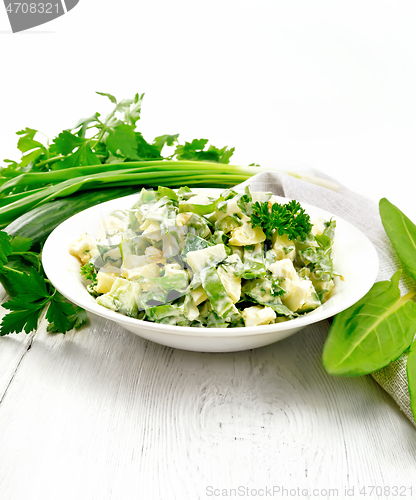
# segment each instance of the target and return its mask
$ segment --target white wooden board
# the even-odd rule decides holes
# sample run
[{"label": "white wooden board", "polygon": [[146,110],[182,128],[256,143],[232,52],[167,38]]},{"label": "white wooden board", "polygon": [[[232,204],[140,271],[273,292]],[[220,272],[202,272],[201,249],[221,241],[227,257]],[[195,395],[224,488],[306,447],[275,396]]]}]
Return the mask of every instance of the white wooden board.
[{"label": "white wooden board", "polygon": [[[340,498],[344,498],[344,489],[375,485],[411,487],[414,482],[415,430],[390,398],[371,378],[331,378],[322,370],[320,356],[325,336],[314,326],[274,345],[251,351],[217,354],[187,352],[164,347],[141,339],[111,323],[92,316],[91,326],[65,336],[46,334],[44,322],[33,337],[30,351],[26,349],[29,337],[15,336],[0,339],[0,351],[3,363],[8,349],[11,353],[9,365],[16,364],[0,406],[0,499],[17,499],[188,499],[208,498],[248,488],[258,491],[265,488],[307,489],[313,497],[312,489],[322,490],[337,489]],[[12,343],[20,346],[20,359],[15,350],[6,347]],[[10,379],[3,371],[1,381]]]}]

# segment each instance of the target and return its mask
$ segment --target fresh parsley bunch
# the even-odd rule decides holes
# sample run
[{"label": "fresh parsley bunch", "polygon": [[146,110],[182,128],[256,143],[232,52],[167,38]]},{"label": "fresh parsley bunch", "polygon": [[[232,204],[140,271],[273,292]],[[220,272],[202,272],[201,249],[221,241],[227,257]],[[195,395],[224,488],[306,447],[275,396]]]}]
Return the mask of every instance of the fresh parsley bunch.
[{"label": "fresh parsley bunch", "polygon": [[[103,120],[98,112],[87,118],[80,119],[74,128],[64,130],[54,138],[49,147],[34,138],[44,135],[37,130],[29,127],[16,133],[19,137],[17,148],[23,153],[20,162],[4,160],[9,166],[0,170],[0,184],[24,172],[44,172],[82,166],[105,164],[143,160],[172,160],[209,161],[228,164],[236,148],[208,146],[208,139],[195,139],[180,145],[178,140],[179,134],[157,136],[152,142],[147,142],[137,128],[137,123],[140,119],[144,94],[136,94],[134,98],[118,101],[112,94],[97,92],[97,94],[107,97],[115,107]],[[172,154],[164,156],[163,150],[165,146],[175,148]]]},{"label": "fresh parsley bunch", "polygon": [[37,328],[39,319],[43,310],[47,306],[46,318],[49,323],[48,332],[66,332],[74,328],[80,328],[87,320],[87,314],[83,309],[68,302],[50,283],[45,277],[42,267],[40,253],[32,250],[32,239],[19,236],[11,237],[5,231],[0,231],[0,281],[11,299],[1,305],[10,311],[3,318],[0,324],[0,337],[14,332],[18,333],[23,330],[28,333]]},{"label": "fresh parsley bunch", "polygon": [[267,239],[271,238],[275,229],[280,236],[287,235],[289,240],[304,239],[310,232],[312,228],[309,215],[307,214],[298,201],[292,200],[285,204],[275,203],[269,207],[269,202],[255,202],[251,208],[251,222],[253,227],[262,227]]}]

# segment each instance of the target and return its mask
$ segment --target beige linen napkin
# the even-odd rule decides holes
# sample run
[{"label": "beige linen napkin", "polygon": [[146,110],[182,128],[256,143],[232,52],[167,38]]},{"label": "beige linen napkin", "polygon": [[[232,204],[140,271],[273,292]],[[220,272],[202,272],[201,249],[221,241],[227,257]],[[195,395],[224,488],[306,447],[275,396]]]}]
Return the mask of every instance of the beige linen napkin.
[{"label": "beige linen napkin", "polygon": [[[242,188],[248,185],[252,190],[272,192],[276,195],[282,196],[319,207],[343,218],[351,223],[363,232],[373,243],[378,253],[380,265],[377,281],[390,279],[398,268],[403,268],[382,226],[377,203],[351,191],[340,185],[337,192],[322,186],[279,172],[267,172],[256,175],[237,187]],[[416,426],[411,410],[406,371],[407,354],[403,354],[399,359],[382,369],[371,374],[381,387],[390,394],[412,423]],[[303,171],[295,170],[298,174],[317,177],[337,184],[335,180],[318,171],[309,169]],[[403,294],[410,289],[412,281],[407,273],[403,271],[400,287]]]}]

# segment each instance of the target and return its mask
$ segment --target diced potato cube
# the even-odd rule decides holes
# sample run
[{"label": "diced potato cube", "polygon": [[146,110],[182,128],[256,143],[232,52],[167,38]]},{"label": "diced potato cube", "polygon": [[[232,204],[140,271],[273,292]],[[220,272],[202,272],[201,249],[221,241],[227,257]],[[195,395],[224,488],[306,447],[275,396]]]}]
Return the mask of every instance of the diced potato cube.
[{"label": "diced potato cube", "polygon": [[276,231],[273,235],[272,241],[273,245],[273,249],[275,250],[278,260],[287,258],[293,261],[295,257],[296,253],[295,246],[292,240],[291,242],[286,234],[281,236]]},{"label": "diced potato cube", "polygon": [[218,274],[225,289],[229,297],[230,297],[234,304],[240,300],[241,292],[241,278],[234,275],[234,268],[230,266],[226,266],[226,270],[220,265],[217,270]]},{"label": "diced potato cube", "polygon": [[308,292],[303,303],[298,310],[300,313],[312,311],[321,305],[321,302],[313,286],[308,290]]},{"label": "diced potato cube", "polygon": [[116,273],[110,272],[99,271],[97,274],[97,284],[96,289],[98,293],[106,293],[110,291],[114,281],[121,275]]},{"label": "diced potato cube", "polygon": [[114,282],[110,291],[103,295],[100,295],[96,300],[98,304],[111,309],[116,310],[133,317],[137,316],[138,308],[137,304],[141,289],[140,285],[136,282],[127,280],[119,277]]},{"label": "diced potato cube", "polygon": [[79,259],[82,264],[85,264],[89,260],[96,254],[98,253],[97,246],[95,239],[88,235],[84,233],[75,240],[71,242],[69,249],[69,253]]},{"label": "diced potato cube", "polygon": [[245,222],[244,221],[243,225],[232,230],[232,236],[229,241],[230,245],[238,246],[253,245],[265,241],[266,237],[263,231],[260,227],[252,227],[251,223]]},{"label": "diced potato cube", "polygon": [[281,295],[282,300],[288,298],[292,295],[296,288],[296,281],[298,280],[292,280],[288,278],[284,278],[280,283],[280,286],[285,290],[285,294]]},{"label": "diced potato cube", "polygon": [[308,279],[304,279],[298,278],[295,281],[295,288],[292,294],[288,298],[281,300],[290,310],[295,312],[300,309],[304,305],[308,298],[312,296],[312,295],[317,296],[312,282]]},{"label": "diced potato cube", "polygon": [[197,306],[203,302],[208,299],[208,298],[202,286],[199,286],[199,287],[195,289],[190,292],[192,299],[195,305]]},{"label": "diced potato cube", "polygon": [[311,222],[313,225],[312,229],[311,231],[313,235],[321,235],[326,228],[325,221],[326,220],[321,217],[320,217],[311,221]]},{"label": "diced potato cube", "polygon": [[179,264],[180,263],[173,263],[169,264],[166,264],[164,268],[165,272],[165,276],[173,276],[177,274],[181,274],[185,271],[184,270]]},{"label": "diced potato cube", "polygon": [[233,255],[235,255],[239,257],[240,261],[243,259],[244,249],[239,246],[231,246],[231,249],[233,253]]},{"label": "diced potato cube", "polygon": [[[310,278],[311,280],[311,270],[307,267],[302,267],[298,272],[298,276],[304,278]],[[312,281],[314,284],[315,287],[315,283],[313,279],[312,280]]]},{"label": "diced potato cube", "polygon": [[124,275],[130,280],[137,280],[141,278],[152,278],[159,277],[161,273],[161,269],[156,263],[152,263],[146,265],[129,270],[125,270]]},{"label": "diced potato cube", "polygon": [[192,212],[181,212],[183,213],[179,213],[176,217],[176,225],[179,226],[184,226],[188,221],[192,215]]},{"label": "diced potato cube", "polygon": [[298,276],[292,262],[289,258],[284,258],[286,259],[279,260],[269,266],[268,265],[268,270],[272,272],[273,275],[279,278],[288,278],[292,280],[297,280]]},{"label": "diced potato cube", "polygon": [[140,226],[141,231],[142,229],[143,231],[143,236],[145,236],[148,240],[155,241],[160,241],[162,237],[161,234],[159,222],[148,219]]},{"label": "diced potato cube", "polygon": [[334,287],[334,281],[332,280],[326,281],[314,280],[312,277],[312,281],[314,284],[315,290],[318,292],[324,292],[321,296],[321,302],[324,303],[329,298]]},{"label": "diced potato cube", "polygon": [[146,259],[149,262],[158,262],[163,259],[163,252],[159,249],[153,246],[150,246],[145,249],[145,253]]},{"label": "diced potato cube", "polygon": [[194,196],[193,196],[189,199],[189,203],[200,205],[207,205],[211,203],[211,201],[206,194],[200,193]]},{"label": "diced potato cube", "polygon": [[276,313],[271,307],[255,306],[250,307],[246,308],[242,311],[242,315],[244,319],[245,327],[254,326],[265,325],[273,322],[276,317]]}]

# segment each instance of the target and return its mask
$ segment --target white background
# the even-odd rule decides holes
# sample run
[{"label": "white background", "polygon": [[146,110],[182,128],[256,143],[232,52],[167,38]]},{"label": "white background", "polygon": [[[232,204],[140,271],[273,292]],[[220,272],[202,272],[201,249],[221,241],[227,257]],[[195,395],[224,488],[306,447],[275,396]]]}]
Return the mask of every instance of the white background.
[{"label": "white background", "polygon": [[246,164],[255,162],[267,167],[304,164],[320,169],[351,188],[374,199],[386,196],[410,216],[416,218],[413,200],[416,151],[416,36],[415,23],[416,5],[414,1],[325,1],[321,0],[249,1],[239,0],[183,1],[80,0],[79,5],[63,17],[27,32],[12,35],[5,10],[0,8],[1,95],[0,158],[18,158],[15,131],[27,126],[39,129],[51,136],[75,124],[79,118],[100,110],[103,114],[110,108],[105,99],[94,94],[95,90],[113,93],[119,98],[131,97],[137,92],[146,93],[140,129],[147,139],[166,133],[180,133],[182,140],[205,137],[219,147],[226,145],[237,147],[233,163]]}]

